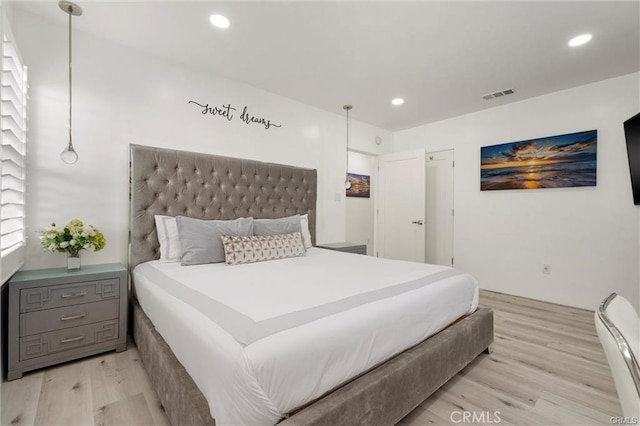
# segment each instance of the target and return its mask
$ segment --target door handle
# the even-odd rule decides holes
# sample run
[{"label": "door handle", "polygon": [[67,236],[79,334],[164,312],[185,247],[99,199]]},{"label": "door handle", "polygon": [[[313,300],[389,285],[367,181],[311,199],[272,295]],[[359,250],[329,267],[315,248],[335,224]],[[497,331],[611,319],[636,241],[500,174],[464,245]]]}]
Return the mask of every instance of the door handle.
[{"label": "door handle", "polygon": [[423,223],[423,220],[416,220],[418,221],[413,221],[411,222],[412,224],[423,225],[424,221]]}]

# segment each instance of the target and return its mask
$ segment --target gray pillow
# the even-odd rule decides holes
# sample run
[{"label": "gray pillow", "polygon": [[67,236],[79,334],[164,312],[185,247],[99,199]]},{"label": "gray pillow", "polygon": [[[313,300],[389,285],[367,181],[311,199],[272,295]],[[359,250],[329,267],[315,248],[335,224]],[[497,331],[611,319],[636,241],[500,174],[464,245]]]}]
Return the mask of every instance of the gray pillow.
[{"label": "gray pillow", "polygon": [[255,219],[253,233],[257,236],[264,236],[286,234],[297,232],[301,232],[301,228],[300,215],[295,215],[287,217],[275,219]]},{"label": "gray pillow", "polygon": [[181,216],[176,217],[179,237],[182,250],[181,265],[192,265],[210,263],[217,263],[226,261],[221,237],[224,235],[233,236],[249,236],[253,234],[253,218],[241,218],[234,220],[202,220]]}]

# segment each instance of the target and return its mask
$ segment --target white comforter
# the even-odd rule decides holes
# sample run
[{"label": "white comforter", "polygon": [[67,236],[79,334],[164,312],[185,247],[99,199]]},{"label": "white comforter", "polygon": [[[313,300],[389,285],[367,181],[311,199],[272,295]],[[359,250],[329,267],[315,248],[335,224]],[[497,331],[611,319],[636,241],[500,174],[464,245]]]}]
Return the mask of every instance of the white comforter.
[{"label": "white comforter", "polygon": [[[217,424],[224,425],[252,424],[261,425],[274,424],[287,413],[432,335],[461,316],[473,312],[477,306],[478,292],[476,282],[471,276],[440,266],[381,259],[313,248],[305,257],[234,266],[219,264],[182,267],[176,263],[148,262],[137,267],[133,274],[135,289],[142,308],[194,380],[208,401]],[[432,283],[434,277],[444,278]]]}]

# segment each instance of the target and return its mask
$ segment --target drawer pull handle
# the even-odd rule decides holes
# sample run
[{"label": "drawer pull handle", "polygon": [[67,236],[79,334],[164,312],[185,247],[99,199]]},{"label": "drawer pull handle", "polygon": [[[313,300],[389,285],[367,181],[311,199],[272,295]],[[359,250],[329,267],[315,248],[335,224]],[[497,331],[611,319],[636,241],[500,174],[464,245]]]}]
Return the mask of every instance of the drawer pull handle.
[{"label": "drawer pull handle", "polygon": [[60,297],[65,298],[71,298],[82,297],[86,295],[86,292],[76,292],[78,293],[74,293],[64,294]]},{"label": "drawer pull handle", "polygon": [[59,342],[61,343],[68,343],[78,341],[85,339],[85,336],[79,336],[77,337],[64,339]]},{"label": "drawer pull handle", "polygon": [[65,321],[79,319],[84,318],[86,315],[86,313],[82,313],[75,315],[71,316],[63,317],[60,318],[60,321]]}]

